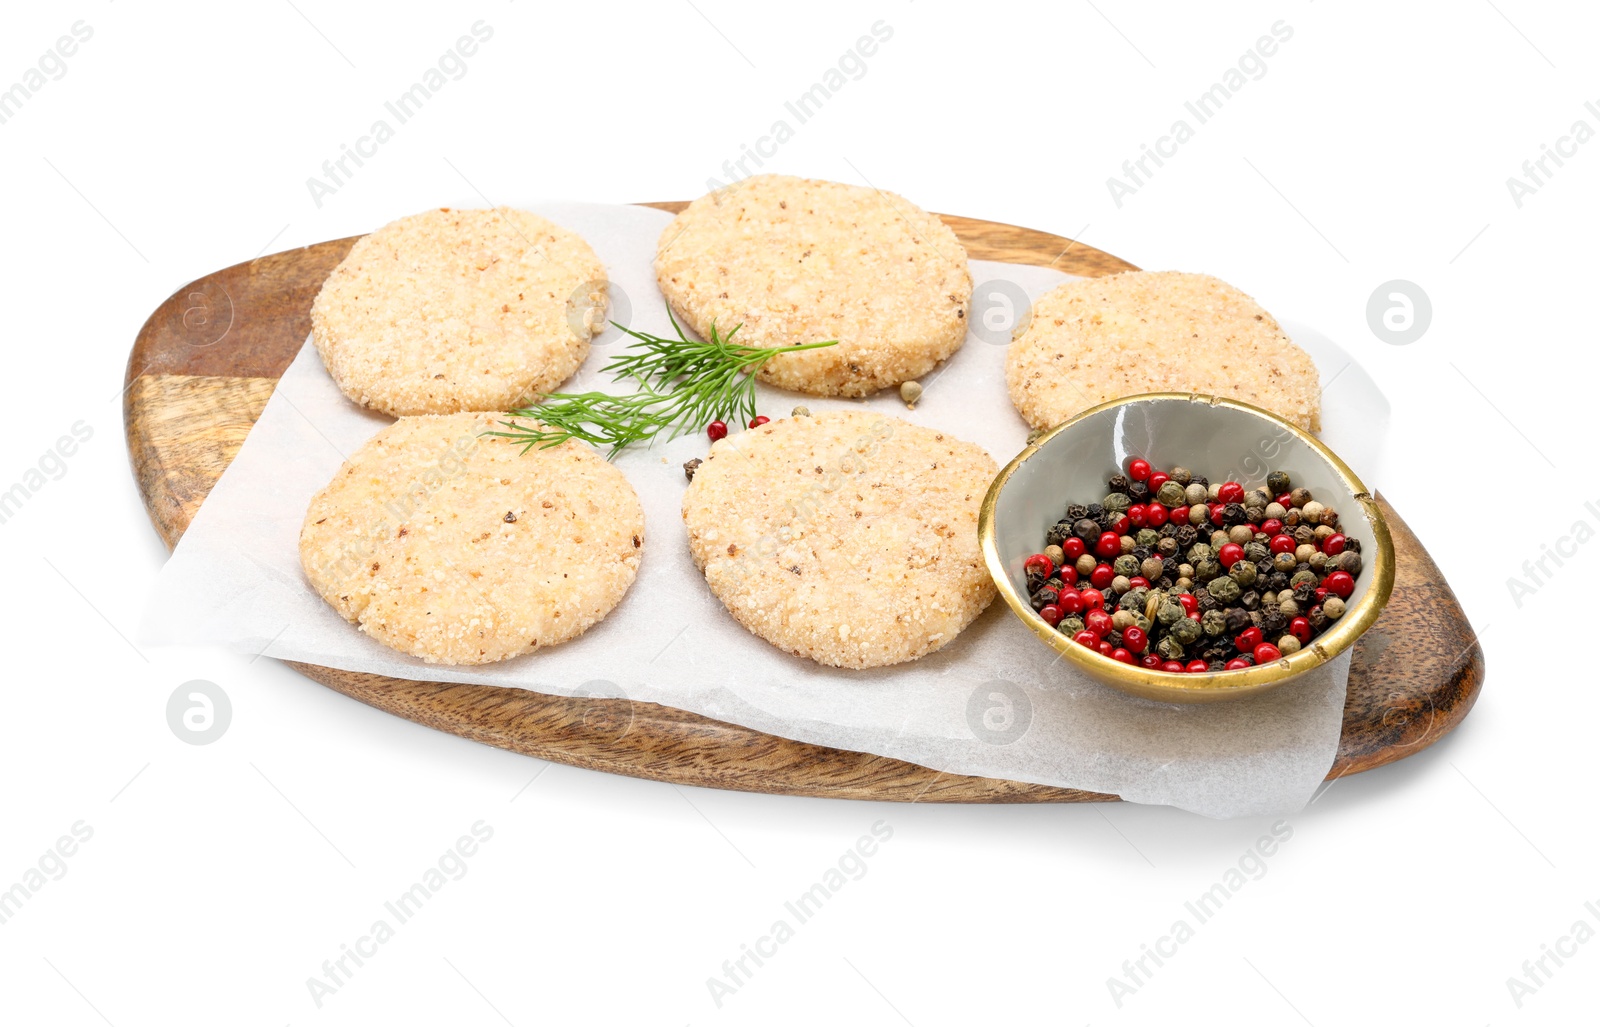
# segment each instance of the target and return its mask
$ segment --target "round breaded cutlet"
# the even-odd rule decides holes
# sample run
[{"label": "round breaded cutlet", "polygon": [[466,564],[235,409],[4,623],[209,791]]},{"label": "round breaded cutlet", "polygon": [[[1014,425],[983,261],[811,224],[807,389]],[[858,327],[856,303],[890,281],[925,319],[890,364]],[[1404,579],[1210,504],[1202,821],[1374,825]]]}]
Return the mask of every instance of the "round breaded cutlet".
[{"label": "round breaded cutlet", "polygon": [[1309,431],[1320,430],[1319,372],[1308,354],[1290,340],[1276,320],[1250,297],[1227,283],[1203,274],[1139,271],[1066,282],[1042,296],[1034,305],[1030,321],[1009,347],[1005,371],[1012,401],[1025,420],[1035,428],[1050,428],[1095,405],[1133,395],[1152,392],[1192,392],[1239,400],[1262,407]]},{"label": "round breaded cutlet", "polygon": [[435,210],[397,220],[360,239],[325,282],[312,307],[312,336],[324,363],[343,393],[358,404],[395,416],[518,409],[568,379],[588,356],[590,335],[603,327],[607,293],[605,268],[590,246],[578,235],[532,213],[504,208],[495,210]]},{"label": "round breaded cutlet", "polygon": [[980,553],[977,526],[979,507],[998,468],[981,448],[945,433],[875,413],[843,411],[780,420],[717,441],[695,473],[682,502],[691,552],[713,592],[741,624],[780,649],[832,667],[862,669],[915,660],[946,645],[989,605],[996,592]]},{"label": "round breaded cutlet", "polygon": [[737,328],[736,342],[770,348],[837,339],[838,345],[770,360],[758,373],[774,386],[819,395],[862,396],[923,376],[963,345],[972,286],[966,253],[954,233],[937,218],[900,197],[874,189],[787,176],[763,175],[748,178],[695,200],[666,227],[659,239],[655,266],[659,287],[678,318],[706,340],[714,323],[723,336]]},{"label": "round breaded cutlet", "polygon": [[501,414],[463,413],[402,418],[361,446],[310,504],[300,535],[301,564],[312,586],[345,618],[380,643],[430,663],[472,665],[503,660],[569,640],[604,618],[621,599],[636,576],[642,554],[645,521],[638,497],[621,472],[579,441],[524,453],[510,441],[480,434],[500,429]]}]

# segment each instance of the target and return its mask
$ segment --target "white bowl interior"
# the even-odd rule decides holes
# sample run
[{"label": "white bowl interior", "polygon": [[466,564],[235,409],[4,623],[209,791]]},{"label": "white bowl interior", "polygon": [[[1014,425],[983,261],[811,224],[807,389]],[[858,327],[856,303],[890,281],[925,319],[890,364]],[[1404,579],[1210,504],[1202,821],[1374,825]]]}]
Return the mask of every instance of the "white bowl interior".
[{"label": "white bowl interior", "polygon": [[1036,453],[1015,469],[994,503],[994,544],[1017,595],[1027,596],[1024,560],[1044,549],[1046,531],[1061,519],[1068,504],[1100,502],[1107,493],[1107,478],[1125,470],[1131,459],[1144,458],[1159,472],[1179,465],[1213,482],[1238,481],[1248,489],[1264,485],[1269,471],[1286,471],[1294,486],[1309,488],[1314,498],[1340,513],[1340,531],[1362,543],[1363,570],[1348,601],[1352,607],[1364,597],[1375,577],[1373,566],[1377,551],[1374,532],[1364,509],[1335,466],[1317,450],[1268,417],[1232,406],[1212,405],[1207,399],[1153,398],[1132,401],[1090,415],[1043,441]]}]

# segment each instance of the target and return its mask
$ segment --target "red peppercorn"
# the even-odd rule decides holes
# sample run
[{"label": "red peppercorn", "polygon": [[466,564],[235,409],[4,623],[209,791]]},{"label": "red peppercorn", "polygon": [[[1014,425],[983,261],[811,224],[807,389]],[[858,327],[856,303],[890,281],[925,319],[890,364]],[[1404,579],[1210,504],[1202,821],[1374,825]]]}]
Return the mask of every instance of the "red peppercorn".
[{"label": "red peppercorn", "polygon": [[1095,589],[1092,588],[1083,590],[1079,593],[1085,605],[1086,609],[1094,610],[1103,608],[1104,604],[1104,597],[1102,593]]},{"label": "red peppercorn", "polygon": [[1291,493],[1286,492],[1276,497],[1275,501],[1281,506],[1285,507],[1287,509],[1292,506],[1291,499]]},{"label": "red peppercorn", "polygon": [[1085,604],[1081,594],[1077,592],[1065,592],[1059,596],[1056,604],[1065,616],[1074,616],[1082,613],[1085,608]]},{"label": "red peppercorn", "polygon": [[1148,588],[1150,584],[1148,580],[1142,576],[1134,576],[1129,579],[1130,583],[1130,590],[1133,588]]},{"label": "red peppercorn", "polygon": [[1304,617],[1295,617],[1289,622],[1288,629],[1292,636],[1302,643],[1310,641],[1312,634],[1309,620]]},{"label": "red peppercorn", "polygon": [[1323,586],[1331,593],[1343,599],[1347,598],[1353,593],[1355,585],[1353,577],[1347,572],[1341,570],[1332,572],[1323,580]]},{"label": "red peppercorn", "polygon": [[1229,660],[1225,665],[1225,669],[1230,670],[1234,670],[1247,669],[1252,666],[1251,662],[1241,657]]},{"label": "red peppercorn", "polygon": [[1114,532],[1108,531],[1101,534],[1096,544],[1095,551],[1097,555],[1109,558],[1121,554],[1121,537]]},{"label": "red peppercorn", "polygon": [[1141,528],[1147,526],[1147,509],[1145,505],[1141,504],[1134,504],[1127,509],[1126,516],[1131,525],[1136,528]]},{"label": "red peppercorn", "polygon": [[1072,536],[1062,541],[1061,547],[1067,561],[1072,562],[1085,554],[1087,550],[1086,545],[1082,539]]},{"label": "red peppercorn", "polygon": [[1347,540],[1343,534],[1336,533],[1329,536],[1324,540],[1322,550],[1328,556],[1337,556],[1344,552]]},{"label": "red peppercorn", "polygon": [[1218,560],[1224,568],[1230,568],[1244,557],[1243,546],[1230,542],[1223,545],[1218,552]]},{"label": "red peppercorn", "polygon": [[1085,617],[1086,629],[1092,632],[1098,637],[1102,638],[1112,630],[1113,624],[1111,616],[1102,609],[1093,609]]},{"label": "red peppercorn", "polygon": [[1133,625],[1123,631],[1124,642],[1129,650],[1136,653],[1141,652],[1146,648],[1147,638],[1144,630]]},{"label": "red peppercorn", "polygon": [[1258,530],[1262,533],[1272,536],[1282,533],[1283,525],[1282,521],[1276,518],[1269,518],[1260,523]]},{"label": "red peppercorn", "polygon": [[1067,564],[1059,569],[1057,573],[1067,585],[1075,584],[1078,580],[1079,575],[1075,567],[1070,564]]},{"label": "red peppercorn", "polygon": [[1185,525],[1189,523],[1190,508],[1187,506],[1180,506],[1172,509],[1170,515],[1170,521],[1176,525]]},{"label": "red peppercorn", "polygon": [[1163,662],[1160,656],[1154,654],[1150,654],[1141,658],[1139,662],[1141,666],[1147,669],[1160,669]]},{"label": "red peppercorn", "polygon": [[1041,618],[1053,627],[1063,618],[1063,612],[1059,606],[1052,604],[1047,604],[1040,608],[1038,612]]},{"label": "red peppercorn", "polygon": [[1161,669],[1166,672],[1177,673],[1182,673],[1185,669],[1183,664],[1174,660],[1162,662]]},{"label": "red peppercorn", "polygon": [[1189,673],[1204,673],[1209,671],[1209,666],[1206,661],[1200,659],[1196,659],[1189,662],[1184,669]]},{"label": "red peppercorn", "polygon": [[1115,533],[1120,536],[1128,534],[1132,527],[1130,518],[1124,514],[1113,525],[1111,530]]},{"label": "red peppercorn", "polygon": [[1329,593],[1327,588],[1323,587],[1319,587],[1315,589],[1315,597],[1318,602],[1324,601]]},{"label": "red peppercorn", "polygon": [[1149,463],[1142,459],[1135,459],[1129,464],[1128,475],[1133,481],[1147,481],[1151,473],[1151,468]]},{"label": "red peppercorn", "polygon": [[1221,484],[1218,489],[1218,501],[1225,504],[1230,503],[1243,503],[1245,491],[1241,483],[1230,481]]},{"label": "red peppercorn", "polygon": [[1153,529],[1158,529],[1167,524],[1170,516],[1167,508],[1153,501],[1147,508],[1147,518],[1148,526]]},{"label": "red peppercorn", "polygon": [[1209,518],[1212,524],[1219,527],[1223,524],[1225,508],[1223,504],[1217,503],[1211,503],[1209,506]]},{"label": "red peppercorn", "polygon": [[723,439],[728,433],[727,425],[722,420],[713,420],[707,427],[706,431],[710,439],[714,442]]},{"label": "red peppercorn", "polygon": [[1078,632],[1074,636],[1074,641],[1079,644],[1087,648],[1095,649],[1099,642],[1099,638],[1091,631],[1086,629]]},{"label": "red peppercorn", "polygon": [[1126,664],[1132,664],[1135,662],[1132,654],[1126,648],[1114,648],[1110,654],[1113,659]]},{"label": "red peppercorn", "polygon": [[1110,586],[1116,575],[1113,567],[1109,564],[1101,563],[1096,566],[1090,577],[1090,581],[1093,587],[1102,591]]},{"label": "red peppercorn", "polygon": [[1294,553],[1297,547],[1297,541],[1291,536],[1279,533],[1272,536],[1269,542],[1269,548],[1272,553]]},{"label": "red peppercorn", "polygon": [[1045,578],[1049,578],[1054,569],[1054,565],[1050,558],[1041,553],[1029,556],[1024,563],[1024,569],[1026,573],[1036,573]]},{"label": "red peppercorn", "polygon": [[1163,472],[1153,472],[1149,477],[1147,484],[1152,496],[1170,479],[1169,475]]},{"label": "red peppercorn", "polygon": [[1255,647],[1253,654],[1256,664],[1266,664],[1281,659],[1281,654],[1277,647],[1270,643],[1263,643]]},{"label": "red peppercorn", "polygon": [[1193,594],[1185,593],[1178,593],[1176,598],[1186,614],[1191,614],[1197,612],[1198,608],[1198,600]]},{"label": "red peppercorn", "polygon": [[1250,652],[1263,643],[1263,634],[1259,627],[1252,626],[1241,632],[1235,639],[1236,648],[1242,652]]},{"label": "red peppercorn", "polygon": [[1112,656],[1113,648],[1110,642],[1103,640],[1097,643],[1096,651],[1105,656]]},{"label": "red peppercorn", "polygon": [[770,418],[763,416],[758,416],[750,421],[749,426],[752,429],[759,427],[764,424],[769,423]]}]

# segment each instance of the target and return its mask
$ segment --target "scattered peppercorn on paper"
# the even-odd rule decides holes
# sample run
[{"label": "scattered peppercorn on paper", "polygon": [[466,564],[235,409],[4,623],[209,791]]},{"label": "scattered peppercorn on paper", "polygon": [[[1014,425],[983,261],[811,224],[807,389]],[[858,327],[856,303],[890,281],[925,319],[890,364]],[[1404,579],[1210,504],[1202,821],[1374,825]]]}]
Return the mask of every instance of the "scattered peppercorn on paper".
[{"label": "scattered peppercorn on paper", "polygon": [[[887,756],[946,771],[1089,790],[1218,817],[1288,814],[1306,805],[1331,767],[1339,740],[1350,651],[1283,688],[1253,698],[1205,705],[1167,705],[1126,696],[1081,676],[997,601],[957,638],[921,660],[870,671],[835,670],[784,653],[741,628],[712,595],[690,557],[681,516],[685,462],[705,456],[708,443],[702,431],[616,457],[646,508],[644,560],[631,590],[606,619],[572,641],[499,664],[470,668],[428,664],[383,647],[343,620],[308,584],[299,565],[298,536],[308,503],[356,448],[391,421],[356,407],[342,396],[308,342],[286,373],[229,469],[213,489],[164,569],[145,611],[139,638],[149,644],[221,645],[232,651],[402,678],[498,685],[558,695],[610,695],[666,705],[797,740]],[[758,413],[777,419],[799,404],[813,410],[864,409],[942,430],[982,446],[1002,465],[1024,447],[1029,431],[1006,394],[1004,342],[1020,295],[1035,299],[1068,277],[1051,269],[972,260],[974,288],[968,341],[945,365],[924,377],[913,408],[892,388],[869,400],[832,400],[758,386]],[[647,208],[563,203],[526,206],[588,239],[609,270],[617,310],[631,308],[630,327],[663,336],[673,330],[651,270],[658,237],[671,215]],[[1340,348],[1314,331],[1285,321],[1284,327],[1317,363],[1324,389],[1321,438],[1375,488],[1389,407],[1370,377]],[[612,327],[593,342],[594,351],[565,391],[619,389],[598,371],[628,340]]]}]

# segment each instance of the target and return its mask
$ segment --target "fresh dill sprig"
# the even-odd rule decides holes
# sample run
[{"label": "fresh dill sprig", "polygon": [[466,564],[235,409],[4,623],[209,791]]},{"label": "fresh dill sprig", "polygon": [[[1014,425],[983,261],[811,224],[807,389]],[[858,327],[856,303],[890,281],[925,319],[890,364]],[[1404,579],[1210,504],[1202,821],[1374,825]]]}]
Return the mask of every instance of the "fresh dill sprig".
[{"label": "fresh dill sprig", "polygon": [[611,322],[637,341],[602,369],[619,382],[631,378],[638,390],[625,396],[598,392],[545,394],[536,405],[512,411],[510,417],[531,419],[536,424],[502,421],[507,430],[484,434],[510,439],[522,446],[524,454],[533,448],[551,448],[573,438],[609,448],[608,458],[637,442],[651,443],[660,435],[672,438],[721,419],[746,423],[756,416],[755,372],[776,356],[837,345],[837,340],[772,348],[748,346],[733,342],[739,326],[722,336],[713,322],[706,342],[688,339],[674,317],[670,318],[678,338],[654,336]]}]

